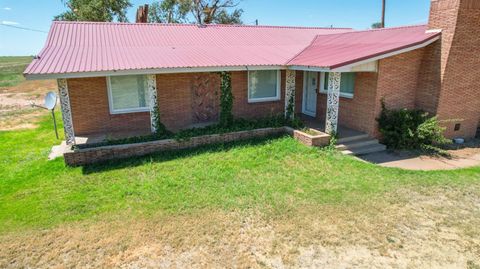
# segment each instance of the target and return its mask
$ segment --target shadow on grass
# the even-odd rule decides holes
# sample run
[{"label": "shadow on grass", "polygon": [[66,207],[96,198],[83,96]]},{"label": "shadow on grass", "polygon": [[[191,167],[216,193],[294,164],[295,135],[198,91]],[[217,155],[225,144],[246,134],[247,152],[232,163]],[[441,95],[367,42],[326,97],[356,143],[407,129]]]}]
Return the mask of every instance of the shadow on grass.
[{"label": "shadow on grass", "polygon": [[186,158],[202,154],[227,151],[235,148],[247,146],[255,146],[268,144],[269,142],[288,136],[283,134],[281,135],[274,135],[265,137],[225,143],[220,143],[196,147],[197,148],[164,151],[150,154],[143,156],[132,157],[128,158],[111,160],[94,164],[82,166],[82,170],[83,174],[89,174],[113,170],[139,166],[153,162],[163,162],[178,159]]}]

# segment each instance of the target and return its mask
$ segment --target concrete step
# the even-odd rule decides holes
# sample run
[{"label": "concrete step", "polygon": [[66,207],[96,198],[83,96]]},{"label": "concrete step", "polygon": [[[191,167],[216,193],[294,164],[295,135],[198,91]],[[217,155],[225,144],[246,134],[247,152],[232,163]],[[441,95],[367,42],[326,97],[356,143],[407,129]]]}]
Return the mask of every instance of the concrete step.
[{"label": "concrete step", "polygon": [[359,140],[355,140],[341,144],[337,144],[336,147],[336,149],[341,150],[353,149],[360,148],[365,146],[374,145],[378,145],[379,143],[380,142],[376,139],[368,137],[360,139]]},{"label": "concrete step", "polygon": [[344,138],[340,138],[337,140],[337,144],[345,144],[350,142],[357,141],[364,139],[369,138],[368,134],[358,134],[358,135],[346,137]]},{"label": "concrete step", "polygon": [[341,152],[346,155],[362,155],[376,152],[380,152],[386,150],[386,146],[382,144],[378,143],[376,144],[366,145],[358,148],[342,150]]}]

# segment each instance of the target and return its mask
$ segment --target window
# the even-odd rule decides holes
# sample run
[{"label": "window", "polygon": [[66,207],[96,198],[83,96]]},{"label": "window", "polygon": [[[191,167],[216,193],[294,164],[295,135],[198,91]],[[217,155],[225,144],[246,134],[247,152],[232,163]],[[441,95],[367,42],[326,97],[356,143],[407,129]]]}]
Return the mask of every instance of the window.
[{"label": "window", "polygon": [[108,92],[110,111],[113,114],[137,112],[149,111],[149,95],[147,89],[147,80],[145,76],[141,75],[128,75],[126,76],[113,76],[108,78]]},{"label": "window", "polygon": [[256,102],[271,101],[280,100],[280,71],[276,70],[260,70],[256,71],[248,71],[248,102]]},{"label": "window", "polygon": [[[349,98],[353,98],[355,85],[356,73],[350,72],[348,73],[341,73],[341,81],[340,92],[340,96]],[[328,87],[329,73],[322,73],[321,77],[322,85],[320,91],[320,92],[325,93],[329,92],[328,91]]]}]

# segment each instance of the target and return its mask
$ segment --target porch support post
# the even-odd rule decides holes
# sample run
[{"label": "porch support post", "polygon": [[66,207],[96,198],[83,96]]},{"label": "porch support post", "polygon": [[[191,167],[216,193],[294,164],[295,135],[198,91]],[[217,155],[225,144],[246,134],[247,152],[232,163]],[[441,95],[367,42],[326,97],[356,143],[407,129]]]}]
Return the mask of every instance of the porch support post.
[{"label": "porch support post", "polygon": [[150,103],[149,105],[150,109],[151,128],[151,132],[154,133],[157,131],[158,127],[159,119],[158,121],[159,116],[158,105],[157,95],[156,76],[155,74],[150,74],[152,75],[147,75],[147,85]]},{"label": "porch support post", "polygon": [[295,85],[296,71],[287,69],[286,72],[286,76],[285,97],[285,117],[288,118],[292,119],[294,118],[295,110]]},{"label": "porch support post", "polygon": [[341,76],[341,72],[334,72],[330,73],[329,72],[327,102],[326,125],[325,131],[329,134],[334,134],[337,132],[338,122],[339,98],[340,94]]},{"label": "porch support post", "polygon": [[75,137],[72,117],[70,101],[69,96],[67,80],[65,79],[57,79],[57,83],[59,92],[62,115],[66,144],[69,145],[75,145]]}]

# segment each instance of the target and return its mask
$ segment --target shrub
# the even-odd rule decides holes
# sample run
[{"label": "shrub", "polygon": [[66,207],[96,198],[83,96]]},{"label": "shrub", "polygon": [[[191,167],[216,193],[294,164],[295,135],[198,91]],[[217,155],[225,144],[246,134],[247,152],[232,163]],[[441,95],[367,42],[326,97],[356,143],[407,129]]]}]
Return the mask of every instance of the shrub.
[{"label": "shrub", "polygon": [[379,124],[379,128],[383,138],[383,143],[387,145],[387,147],[395,149],[417,149],[427,150],[439,149],[435,146],[447,143],[448,141],[443,135],[444,128],[441,127],[436,117],[431,117],[426,112],[419,110],[407,110],[409,109],[391,110],[387,109],[382,100],[382,111],[380,116],[377,120]]}]

